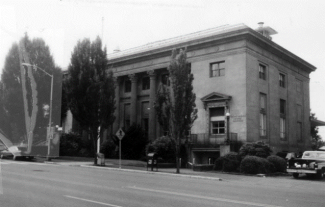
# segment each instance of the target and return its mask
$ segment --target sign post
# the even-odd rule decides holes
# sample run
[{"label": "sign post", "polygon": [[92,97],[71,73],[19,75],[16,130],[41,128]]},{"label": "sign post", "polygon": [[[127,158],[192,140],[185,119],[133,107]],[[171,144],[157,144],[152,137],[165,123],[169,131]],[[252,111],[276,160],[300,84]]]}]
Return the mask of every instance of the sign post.
[{"label": "sign post", "polygon": [[98,128],[97,144],[97,153],[100,153],[100,125]]},{"label": "sign post", "polygon": [[121,141],[125,135],[125,133],[122,129],[121,127],[117,132],[116,135],[119,139],[119,168],[121,168]]}]

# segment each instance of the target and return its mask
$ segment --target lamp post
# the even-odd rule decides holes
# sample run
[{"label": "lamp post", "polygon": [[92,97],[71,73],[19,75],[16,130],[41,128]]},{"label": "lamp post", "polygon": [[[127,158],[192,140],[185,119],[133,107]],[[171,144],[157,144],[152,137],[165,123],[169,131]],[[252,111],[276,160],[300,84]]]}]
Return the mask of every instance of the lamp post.
[{"label": "lamp post", "polygon": [[230,137],[229,126],[230,122],[229,121],[230,117],[230,113],[228,112],[226,113],[227,123],[227,134],[226,143],[229,144],[230,144]]},{"label": "lamp post", "polygon": [[36,71],[38,69],[39,69],[45,73],[47,75],[51,77],[51,87],[50,98],[50,102],[49,123],[48,146],[47,160],[50,161],[50,140],[52,137],[52,105],[53,89],[53,75],[50,74],[43,69],[39,67],[36,65],[34,65],[26,63],[22,63],[22,65],[26,66],[30,66]]}]

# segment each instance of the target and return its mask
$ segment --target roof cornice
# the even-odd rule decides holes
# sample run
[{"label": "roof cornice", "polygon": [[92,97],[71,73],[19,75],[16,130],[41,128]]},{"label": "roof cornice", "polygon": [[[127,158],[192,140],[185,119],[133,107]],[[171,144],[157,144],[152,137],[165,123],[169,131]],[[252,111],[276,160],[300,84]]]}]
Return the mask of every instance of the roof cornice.
[{"label": "roof cornice", "polygon": [[129,64],[136,62],[163,57],[171,56],[171,50],[175,48],[182,48],[187,47],[187,50],[190,51],[232,41],[243,39],[253,42],[263,48],[267,48],[268,51],[284,59],[299,68],[303,69],[309,73],[316,70],[316,67],[290,52],[266,37],[247,26],[243,24],[228,26],[224,26],[206,30],[186,35],[165,40],[159,41],[142,46],[119,52],[118,53],[108,54],[109,64],[115,66]]}]

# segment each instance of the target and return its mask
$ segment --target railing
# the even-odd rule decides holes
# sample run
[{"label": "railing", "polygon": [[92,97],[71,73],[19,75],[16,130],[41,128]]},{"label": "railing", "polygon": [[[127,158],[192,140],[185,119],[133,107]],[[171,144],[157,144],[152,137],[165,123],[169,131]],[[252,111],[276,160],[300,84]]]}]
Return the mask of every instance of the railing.
[{"label": "railing", "polygon": [[[201,134],[191,134],[188,140],[192,147],[197,148],[213,148],[217,147],[222,144],[225,144],[227,140],[227,138],[226,134],[224,135],[212,135],[204,133],[199,133]],[[237,141],[237,133],[229,133],[229,138],[230,144]]]}]

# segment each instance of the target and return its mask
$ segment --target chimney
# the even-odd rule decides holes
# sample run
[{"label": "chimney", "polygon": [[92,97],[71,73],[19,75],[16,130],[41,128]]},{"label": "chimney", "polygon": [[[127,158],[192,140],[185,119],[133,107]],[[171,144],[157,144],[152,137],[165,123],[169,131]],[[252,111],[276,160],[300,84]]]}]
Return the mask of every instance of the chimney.
[{"label": "chimney", "polygon": [[272,40],[271,34],[272,35],[277,34],[277,32],[272,28],[268,26],[264,26],[264,22],[260,22],[258,23],[259,27],[256,29],[254,30],[261,34],[265,37],[271,40]]},{"label": "chimney", "polygon": [[259,22],[258,24],[260,28],[262,28],[264,23],[265,22]]}]

